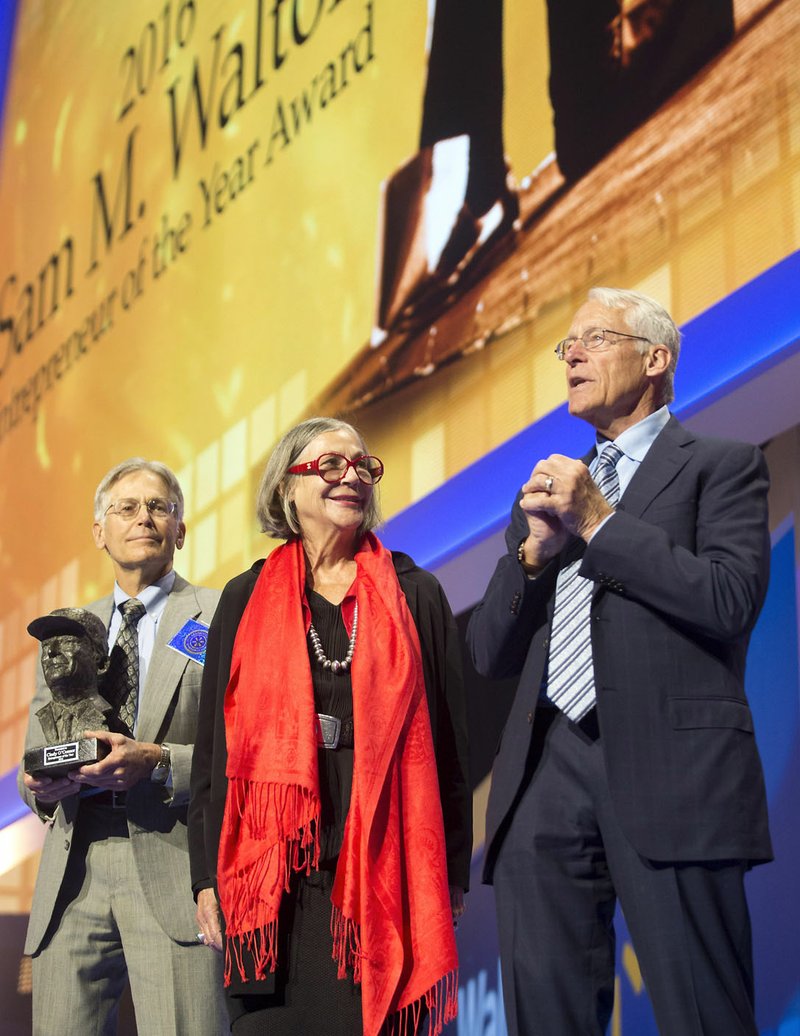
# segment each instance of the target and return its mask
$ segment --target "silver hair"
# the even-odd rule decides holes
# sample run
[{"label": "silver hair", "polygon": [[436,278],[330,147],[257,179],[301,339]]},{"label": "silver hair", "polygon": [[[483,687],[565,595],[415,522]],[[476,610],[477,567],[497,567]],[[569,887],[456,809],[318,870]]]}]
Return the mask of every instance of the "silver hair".
[{"label": "silver hair", "polygon": [[112,468],[101,480],[96,490],[94,500],[94,519],[99,522],[104,516],[110,502],[108,498],[112,488],[119,480],[130,474],[141,471],[145,471],[156,475],[164,482],[170,499],[177,504],[176,519],[181,522],[184,512],[184,497],[177,478],[170,468],[158,461],[148,461],[140,457],[135,457],[124,461]]},{"label": "silver hair", "polygon": [[[681,346],[681,333],[667,311],[655,300],[639,292],[602,287],[594,287],[588,293],[588,299],[610,308],[617,309],[623,312],[628,329],[634,334],[640,335],[645,338],[652,344],[663,344],[670,350],[671,360],[665,376],[663,388],[663,403],[670,403],[674,398],[674,377]],[[647,351],[648,342],[635,342],[638,351],[643,354]]]},{"label": "silver hair", "polygon": [[[288,468],[292,466],[309,443],[321,434],[340,431],[353,435],[359,442],[364,452],[368,452],[362,436],[353,426],[341,420],[325,417],[313,417],[302,422],[285,433],[272,452],[261,479],[256,499],[256,512],[262,531],[271,537],[287,540],[301,533],[294,504],[289,498],[288,490],[291,479],[302,477],[298,475],[287,475]],[[381,520],[377,491],[374,489],[358,531],[363,534],[379,525]]]}]

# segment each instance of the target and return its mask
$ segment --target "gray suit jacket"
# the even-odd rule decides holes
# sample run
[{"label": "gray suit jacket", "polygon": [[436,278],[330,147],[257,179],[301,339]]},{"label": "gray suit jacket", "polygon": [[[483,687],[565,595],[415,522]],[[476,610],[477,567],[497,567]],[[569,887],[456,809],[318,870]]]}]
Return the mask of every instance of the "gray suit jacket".
[{"label": "gray suit jacket", "polygon": [[[186,825],[190,772],[203,667],[167,647],[169,641],[190,617],[210,624],[220,592],[191,585],[178,574],[158,626],[156,642],[139,705],[137,740],[168,745],[171,751],[172,789],[142,780],[128,792],[127,818],[131,847],[147,902],[164,931],[177,942],[194,943],[196,930],[195,906],[191,890]],[[82,802],[77,795],[61,801],[51,815],[38,806],[33,795],[23,785],[21,767],[18,779],[20,794],[34,812],[49,824],[35,890],[25,948],[27,955],[37,953],[50,921],[67,866],[73,838],[73,826]],[[36,694],[31,706],[25,749],[46,743],[36,713],[51,697],[39,668]],[[113,609],[113,595],[86,606],[108,625]]]}]

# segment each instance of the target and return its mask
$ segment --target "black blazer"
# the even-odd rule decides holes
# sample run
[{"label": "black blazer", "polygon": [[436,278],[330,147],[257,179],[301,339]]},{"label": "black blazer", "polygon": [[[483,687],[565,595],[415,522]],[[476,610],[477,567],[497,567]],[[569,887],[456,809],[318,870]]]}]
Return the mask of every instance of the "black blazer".
[{"label": "black blazer", "polygon": [[[770,549],[767,518],[768,475],[762,453],[752,445],[695,437],[672,417],[652,446],[621,499],[615,515],[592,537],[583,557],[580,574],[596,582],[591,615],[598,720],[612,797],[623,831],[640,854],[654,861],[769,860],[771,853],[763,775],[744,689],[745,657],[750,634],[766,594]],[[471,617],[467,637],[477,671],[496,678],[520,674],[520,682],[496,757],[488,807],[484,879],[490,882],[496,853],[522,781],[538,694],[545,672],[557,574],[565,553],[556,558],[534,579],[527,579],[516,557],[519,544],[527,535],[527,524],[517,499],[506,535],[508,553],[500,559],[484,597]]]},{"label": "black blazer", "polygon": [[[449,884],[468,889],[472,842],[472,801],[468,770],[466,710],[462,674],[461,653],[455,621],[443,591],[435,577],[415,565],[409,556],[393,551],[395,569],[420,638],[424,674],[438,773],[445,834]],[[215,886],[218,849],[227,789],[225,770],[227,758],[223,708],[230,669],[231,654],[239,623],[263,564],[263,559],[227,584],[210,627],[191,777],[191,796],[188,819],[190,861],[194,891]]]}]

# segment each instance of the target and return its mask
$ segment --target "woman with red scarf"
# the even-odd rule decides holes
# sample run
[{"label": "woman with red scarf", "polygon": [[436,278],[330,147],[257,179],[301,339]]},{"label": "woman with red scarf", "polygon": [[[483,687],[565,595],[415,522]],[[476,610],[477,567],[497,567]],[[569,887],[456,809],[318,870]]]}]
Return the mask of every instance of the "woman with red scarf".
[{"label": "woman with red scarf", "polygon": [[439,583],[406,556],[386,550],[372,532],[379,519],[374,487],[384,472],[353,427],[336,420],[314,417],[285,434],[267,464],[258,494],[258,512],[263,532],[287,542],[226,586],[210,629],[192,776],[189,834],[200,941],[225,954],[225,980],[234,1036],[340,1034],[413,1036],[427,1017],[434,1035],[457,1013],[457,959],[453,927],[463,908],[471,851],[471,796],[467,773],[466,724],[456,625]]}]

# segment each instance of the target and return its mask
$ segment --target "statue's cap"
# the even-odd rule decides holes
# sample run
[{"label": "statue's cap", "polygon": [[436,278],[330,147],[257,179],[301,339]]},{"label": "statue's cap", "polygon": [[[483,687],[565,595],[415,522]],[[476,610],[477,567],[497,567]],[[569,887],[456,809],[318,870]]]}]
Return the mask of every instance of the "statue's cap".
[{"label": "statue's cap", "polygon": [[54,610],[50,614],[36,618],[28,624],[27,629],[31,635],[41,641],[58,635],[69,634],[86,637],[91,641],[96,651],[103,654],[108,653],[108,631],[102,620],[92,612],[78,608],[64,608]]}]

